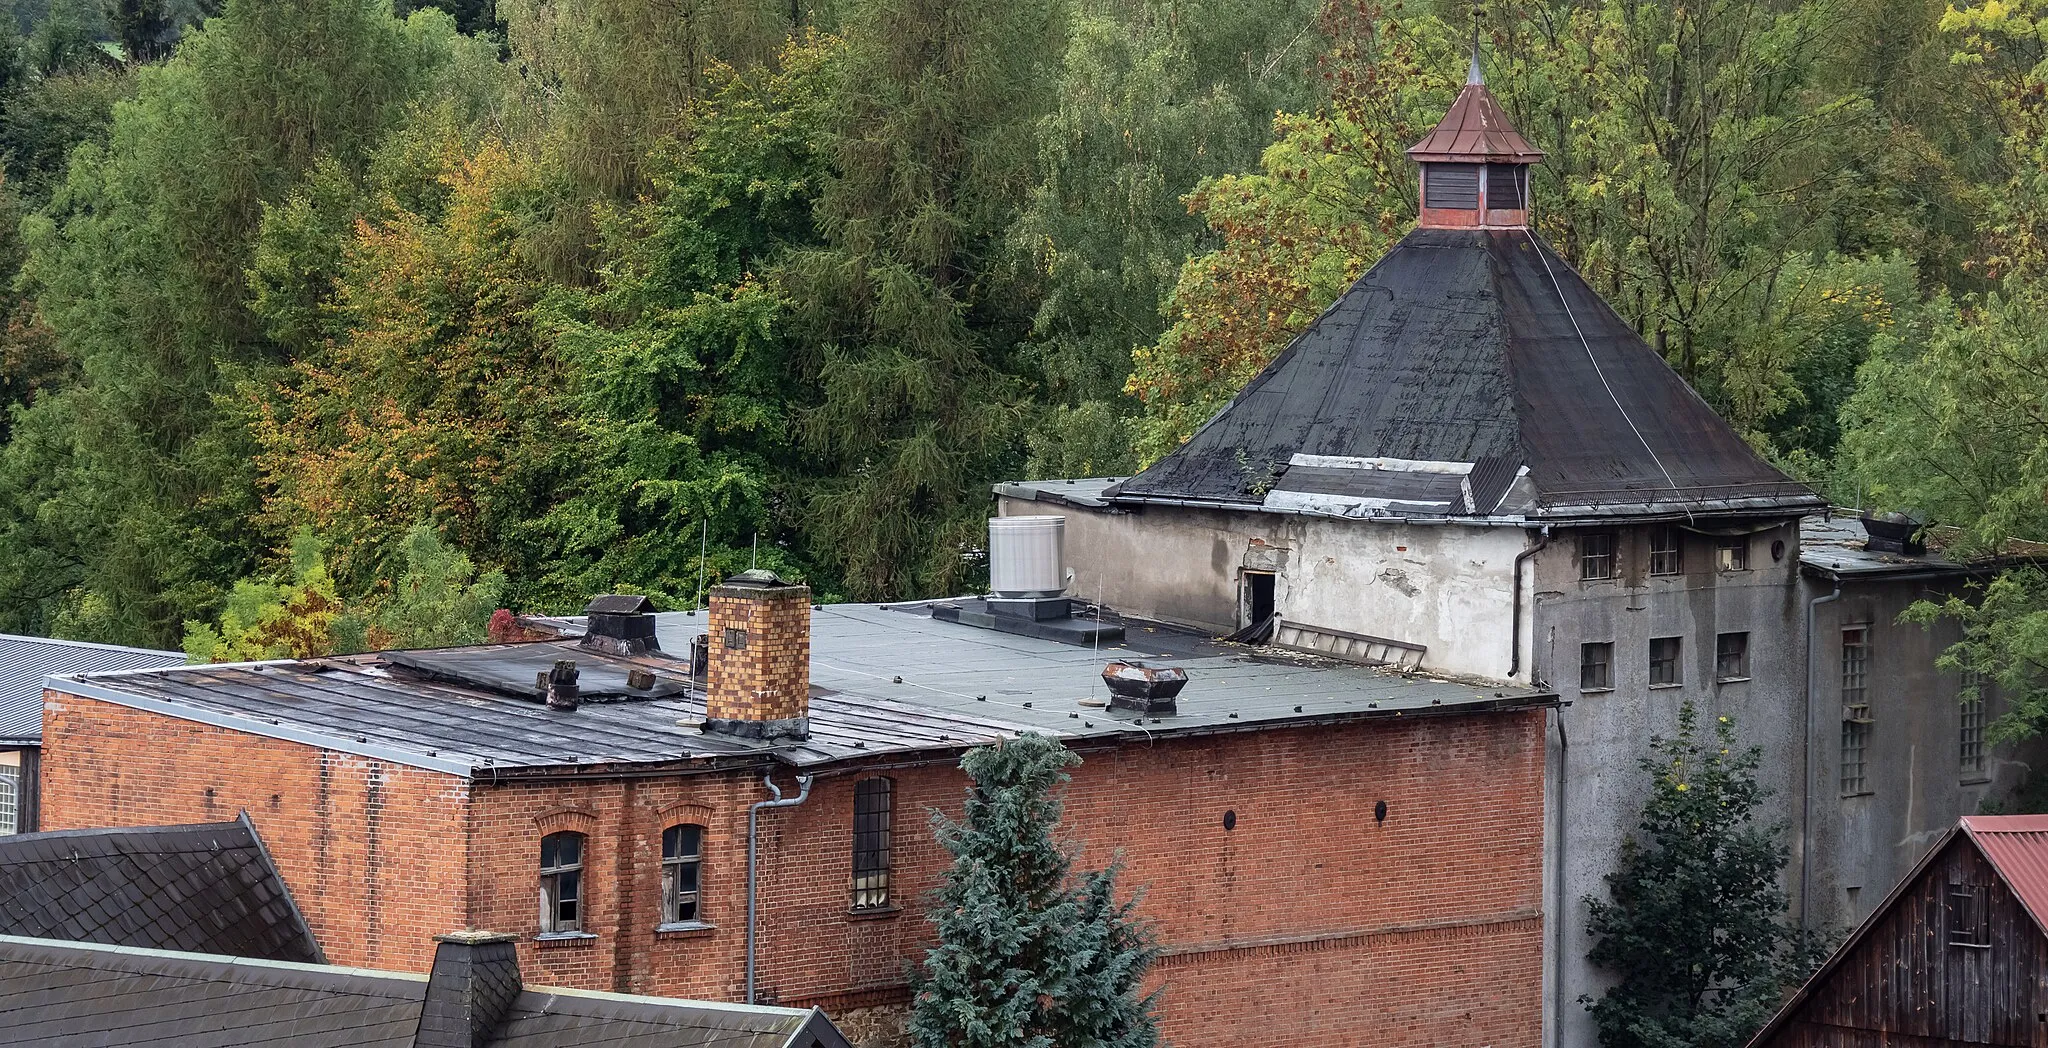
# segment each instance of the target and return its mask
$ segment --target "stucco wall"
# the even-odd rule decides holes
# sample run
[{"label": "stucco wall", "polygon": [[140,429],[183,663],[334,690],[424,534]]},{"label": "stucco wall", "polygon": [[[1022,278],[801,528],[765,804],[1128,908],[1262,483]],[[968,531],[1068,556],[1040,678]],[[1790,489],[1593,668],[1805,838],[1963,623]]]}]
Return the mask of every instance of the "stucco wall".
[{"label": "stucco wall", "polygon": [[[1151,506],[1140,512],[1100,511],[1000,497],[1000,515],[1058,515],[1066,517],[1066,559],[1075,576],[1069,592],[1080,599],[1100,600],[1125,613],[1226,633],[1243,626],[1241,584],[1246,570],[1275,574],[1275,607],[1284,619],[1426,646],[1423,667],[1436,671],[1510,680],[1514,559],[1531,541],[1524,529],[1329,519]],[[1527,658],[1514,678],[1527,681]]]}]

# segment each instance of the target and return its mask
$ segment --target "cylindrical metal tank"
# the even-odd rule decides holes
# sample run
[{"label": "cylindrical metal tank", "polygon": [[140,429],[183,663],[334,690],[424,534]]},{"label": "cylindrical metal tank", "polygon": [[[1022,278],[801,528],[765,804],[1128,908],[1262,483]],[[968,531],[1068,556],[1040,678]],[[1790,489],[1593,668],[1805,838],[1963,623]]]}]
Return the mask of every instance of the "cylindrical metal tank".
[{"label": "cylindrical metal tank", "polygon": [[1064,516],[995,516],[989,520],[989,557],[991,588],[1001,598],[1058,597],[1065,591],[1064,539]]}]

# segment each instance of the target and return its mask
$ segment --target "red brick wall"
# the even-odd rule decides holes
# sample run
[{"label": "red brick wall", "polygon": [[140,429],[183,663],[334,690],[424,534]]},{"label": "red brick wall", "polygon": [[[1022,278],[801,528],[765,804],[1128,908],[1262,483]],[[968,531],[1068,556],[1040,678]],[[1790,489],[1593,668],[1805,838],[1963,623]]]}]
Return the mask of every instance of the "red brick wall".
[{"label": "red brick wall", "polygon": [[42,826],[51,830],[120,825],[166,825],[227,821],[246,809],[331,963],[425,971],[431,964],[434,934],[465,927],[468,783],[457,777],[218,728],[53,691],[46,692]]},{"label": "red brick wall", "polygon": [[[1540,1040],[1543,717],[1540,712],[1230,735],[1090,752],[1068,791],[1066,828],[1088,867],[1123,858],[1125,886],[1145,886],[1144,908],[1171,954],[1160,966],[1167,1036],[1180,1046],[1292,1044],[1314,1035],[1349,1043],[1534,1045]],[[627,991],[738,999],[743,987],[746,804],[768,797],[755,777],[709,776],[689,779],[593,784],[507,785],[478,789],[479,926],[531,934],[536,926],[533,884],[539,837],[571,812],[591,827],[588,910],[597,939],[568,946],[523,944],[529,979]],[[931,809],[957,816],[965,778],[949,766],[884,771],[897,781],[894,853],[898,913],[877,917],[848,915],[854,773],[819,779],[803,807],[763,812],[759,982],[764,997],[836,1010],[903,999],[903,973],[930,932],[917,902],[935,886],[947,860],[928,829]],[[683,820],[707,824],[704,913],[716,931],[658,935],[660,831]],[[1372,816],[1378,800],[1390,807],[1384,824]],[[1223,830],[1224,812],[1236,813],[1236,829]]]},{"label": "red brick wall", "polygon": [[[1145,887],[1143,908],[1169,952],[1157,970],[1166,1036],[1184,1048],[1302,1043],[1535,1045],[1540,1041],[1543,713],[1535,711],[1254,732],[1087,751],[1067,794],[1066,832],[1088,868],[1123,859],[1125,888]],[[607,782],[474,784],[471,838],[464,837],[464,786],[453,778],[191,724],[68,696],[52,696],[45,790],[51,827],[225,819],[248,807],[334,961],[425,969],[431,933],[464,925],[517,933],[528,982],[738,1000],[744,975],[746,805],[768,797],[755,772]],[[896,779],[894,859],[898,913],[849,915],[854,772],[820,778],[804,806],[762,812],[760,982],[764,998],[840,1011],[904,1000],[904,974],[930,933],[919,907],[948,862],[928,828],[932,809],[957,816],[965,777],[941,766],[877,771]],[[564,944],[535,943],[539,838],[564,827],[588,833],[584,926],[596,937]],[[706,825],[703,915],[713,930],[660,934],[660,830],[681,821]],[[364,795],[374,771],[385,803],[376,849],[379,892],[370,892]]]}]

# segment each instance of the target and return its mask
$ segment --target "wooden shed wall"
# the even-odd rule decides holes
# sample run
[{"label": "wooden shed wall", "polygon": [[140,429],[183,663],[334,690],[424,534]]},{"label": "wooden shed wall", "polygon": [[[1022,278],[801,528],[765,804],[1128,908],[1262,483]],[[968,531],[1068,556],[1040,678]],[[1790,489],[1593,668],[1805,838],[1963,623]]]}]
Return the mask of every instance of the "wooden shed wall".
[{"label": "wooden shed wall", "polygon": [[[1925,1048],[1955,1044],[2048,1047],[2048,939],[1969,839],[1960,836],[1881,912],[1861,941],[1810,989],[1809,996],[1761,1048]],[[1957,919],[1948,890],[1954,884],[1988,885],[1989,948],[1950,944],[1950,929]]]}]

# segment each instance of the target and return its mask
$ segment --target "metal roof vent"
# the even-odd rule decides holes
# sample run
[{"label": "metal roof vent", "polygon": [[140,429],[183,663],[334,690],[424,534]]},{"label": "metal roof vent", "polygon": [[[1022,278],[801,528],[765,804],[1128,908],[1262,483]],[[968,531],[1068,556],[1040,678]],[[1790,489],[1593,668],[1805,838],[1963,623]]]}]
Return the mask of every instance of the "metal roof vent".
[{"label": "metal roof vent", "polygon": [[1140,661],[1116,661],[1108,664],[1103,671],[1103,677],[1111,694],[1110,707],[1148,715],[1157,714],[1171,715],[1176,712],[1176,698],[1188,682],[1187,671],[1181,667],[1156,665]]},{"label": "metal roof vent", "polygon": [[989,520],[989,556],[991,588],[1000,599],[1060,598],[1066,587],[1063,546],[1065,518],[1060,515],[995,517]]},{"label": "metal roof vent", "polygon": [[655,616],[652,604],[646,597],[637,595],[601,595],[591,600],[584,611],[588,619],[587,631],[579,644],[583,647],[616,655],[628,656],[661,650],[655,632]]},{"label": "metal roof vent", "polygon": [[1861,522],[1867,534],[1865,549],[1871,552],[1885,552],[1913,556],[1925,555],[1927,551],[1920,523],[1901,513],[1889,513],[1879,517],[1863,516]]}]

